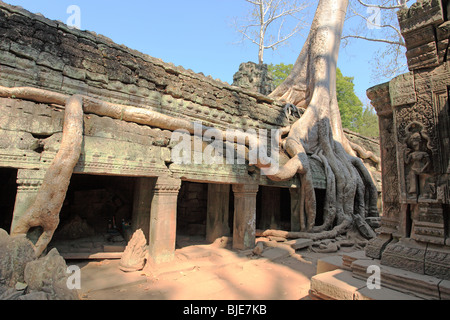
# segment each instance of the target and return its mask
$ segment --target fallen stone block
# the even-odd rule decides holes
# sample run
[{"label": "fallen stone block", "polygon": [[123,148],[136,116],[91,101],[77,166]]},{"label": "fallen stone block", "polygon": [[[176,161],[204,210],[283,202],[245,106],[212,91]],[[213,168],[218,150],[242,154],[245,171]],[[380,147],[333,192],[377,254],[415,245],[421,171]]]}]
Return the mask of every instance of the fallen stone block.
[{"label": "fallen stone block", "polygon": [[300,250],[308,247],[312,245],[313,245],[313,241],[310,239],[294,239],[296,240],[291,240],[284,243],[290,246],[295,250]]},{"label": "fallen stone block", "polygon": [[351,272],[340,269],[335,270],[319,274],[311,278],[310,294],[313,299],[334,300],[354,300],[354,296],[357,290],[364,288],[366,286],[366,282],[362,280],[354,278]]},{"label": "fallen stone block", "polygon": [[252,252],[253,252],[253,254],[257,255],[261,255],[264,249],[264,245],[262,241],[258,242]]},{"label": "fallen stone block", "polygon": [[261,257],[265,258],[272,261],[278,259],[284,258],[289,256],[293,253],[286,249],[291,247],[285,246],[288,248],[275,247],[271,247],[266,249],[261,253]]}]

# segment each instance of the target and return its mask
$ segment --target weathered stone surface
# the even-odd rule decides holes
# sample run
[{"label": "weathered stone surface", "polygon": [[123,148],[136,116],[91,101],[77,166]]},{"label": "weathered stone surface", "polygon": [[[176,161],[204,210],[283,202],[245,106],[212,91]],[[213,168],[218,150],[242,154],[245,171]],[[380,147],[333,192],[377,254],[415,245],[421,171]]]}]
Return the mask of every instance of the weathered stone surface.
[{"label": "weathered stone surface", "polygon": [[412,295],[427,299],[440,299],[439,290],[438,286],[442,280],[438,279],[438,278],[426,275],[421,275],[414,272],[407,271],[392,267],[382,265],[376,260],[358,260],[353,262],[351,267],[353,275],[358,278],[365,280],[374,274],[368,272],[370,266],[377,266],[380,270],[380,284],[385,287],[397,290]]},{"label": "weathered stone surface", "polygon": [[397,300],[406,301],[410,301],[425,300],[420,298],[413,295],[406,294],[402,292],[383,287],[380,289],[370,289],[367,287],[362,288],[356,291],[354,296],[354,300],[365,300],[388,301],[399,301]]},{"label": "weathered stone surface", "polygon": [[285,242],[285,244],[289,245],[295,250],[300,250],[309,247],[313,245],[313,241],[310,239],[293,239],[295,240],[290,240]]},{"label": "weathered stone surface", "polygon": [[28,293],[42,291],[49,293],[51,299],[62,300],[75,300],[79,299],[77,289],[69,289],[67,284],[69,276],[67,272],[67,266],[64,259],[61,257],[56,249],[52,249],[47,255],[37,260],[31,261],[26,265],[24,273],[24,279],[28,286]]},{"label": "weathered stone surface", "polygon": [[246,63],[242,63],[239,67],[239,71],[234,74],[233,79],[233,85],[236,86],[265,95],[269,95],[275,88],[275,86],[273,82],[273,78],[269,72],[267,63],[262,65],[251,62]]},{"label": "weathered stone surface", "polygon": [[450,281],[446,280],[444,280],[439,283],[439,288],[440,296],[441,300],[450,300]]},{"label": "weathered stone surface", "polygon": [[316,274],[319,274],[331,271],[338,269],[344,269],[343,266],[343,260],[342,256],[328,256],[330,257],[325,257],[317,260]]},{"label": "weathered stone surface", "polygon": [[254,253],[252,254],[258,255],[260,256],[264,250],[264,245],[263,241],[258,241],[255,247],[252,252]]},{"label": "weathered stone surface", "polygon": [[10,237],[6,231],[0,228],[0,280],[4,280],[7,286],[14,287],[17,282],[24,282],[24,271],[27,264],[36,258],[33,245],[25,236]]},{"label": "weathered stone surface", "polygon": [[365,251],[355,251],[357,252],[345,253],[343,254],[342,259],[342,265],[347,268],[351,268],[351,264],[355,261],[360,260],[371,260],[373,259],[367,256]]},{"label": "weathered stone surface", "polygon": [[56,300],[79,299],[77,291],[68,289],[67,282],[68,277],[66,264],[63,258],[59,254],[56,249],[51,250],[47,255],[37,260],[34,251],[33,244],[24,236],[10,237],[4,230],[0,229],[0,300]]},{"label": "weathered stone surface", "polygon": [[155,183],[152,194],[152,198],[150,220],[150,227],[149,232],[150,236],[149,243],[149,259],[156,264],[173,261],[174,256],[176,241],[176,226],[177,204],[177,199],[181,184],[181,180],[168,177],[159,177]]},{"label": "weathered stone surface", "polygon": [[351,272],[340,269],[337,269],[332,271],[327,272],[316,275],[311,278],[311,285],[310,294],[319,298],[319,299],[336,300],[354,300],[354,296],[356,291],[366,286],[366,282],[353,277]]},{"label": "weathered stone surface", "polygon": [[233,248],[241,250],[253,249],[255,245],[256,219],[256,197],[259,186],[256,184],[248,184],[244,185],[233,185],[232,189],[234,194],[234,219],[233,242]]},{"label": "weathered stone surface", "polygon": [[145,236],[142,230],[138,229],[133,235],[126,248],[120,260],[119,267],[122,271],[129,272],[138,271],[144,268],[145,263],[148,253],[147,241]]},{"label": "weathered stone surface", "polygon": [[[157,108],[164,113],[189,117],[202,117],[203,110],[217,116],[204,118],[206,124],[224,129],[228,127],[242,127],[241,117],[245,112],[249,117],[246,121],[253,126],[278,126],[287,125],[287,120],[280,116],[283,106],[276,103],[259,93],[248,91],[175,66],[117,44],[103,36],[68,28],[63,25],[21,9],[2,3],[0,8],[5,31],[0,52],[2,63],[14,68],[20,66],[24,70],[30,70],[31,66],[35,74],[33,78],[25,73],[19,73],[0,71],[2,85],[8,85],[11,81],[17,85],[33,84],[37,86],[58,89],[70,94],[85,93],[94,96],[107,96],[111,102],[136,105],[142,107],[146,105]],[[166,109],[161,100],[152,99],[153,92],[164,95],[180,102]],[[267,93],[272,90],[270,84],[264,83]],[[199,106],[197,108],[186,108],[186,103]],[[13,19],[20,16],[23,19]],[[263,71],[267,74],[267,67]],[[28,34],[35,36],[24,36]]]},{"label": "weathered stone surface", "polygon": [[263,258],[265,258],[272,261],[279,259],[281,259],[287,257],[293,253],[288,249],[291,249],[287,246],[283,247],[281,246],[277,246],[279,247],[269,247],[264,250],[263,251],[260,255]]},{"label": "weathered stone surface", "polygon": [[406,55],[410,72],[399,76],[387,83],[371,88],[367,92],[380,117],[380,132],[383,186],[383,214],[379,236],[367,245],[366,254],[373,258],[381,259],[382,264],[421,274],[430,275],[449,280],[448,260],[450,256],[448,236],[449,232],[447,212],[450,204],[449,166],[450,162],[450,116],[448,87],[450,83],[449,64],[446,60],[450,35],[449,31],[447,2],[435,0],[419,0],[409,8],[401,9],[398,13],[401,31],[405,39],[407,50]]},{"label": "weathered stone surface", "polygon": [[230,230],[228,222],[229,218],[229,201],[231,186],[227,184],[223,185],[213,184],[208,184],[207,199],[207,208],[206,231],[206,240],[209,242],[213,242],[217,239],[223,236],[227,236],[230,234]]}]

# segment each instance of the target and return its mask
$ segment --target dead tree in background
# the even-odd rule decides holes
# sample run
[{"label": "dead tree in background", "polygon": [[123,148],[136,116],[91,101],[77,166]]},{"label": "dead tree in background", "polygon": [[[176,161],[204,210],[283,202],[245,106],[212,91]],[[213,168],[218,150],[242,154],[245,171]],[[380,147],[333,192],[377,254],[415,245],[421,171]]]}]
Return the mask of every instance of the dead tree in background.
[{"label": "dead tree in background", "polygon": [[[244,0],[252,5],[252,9],[246,20],[242,22],[234,22],[236,30],[242,34],[244,40],[247,40],[258,46],[258,60],[259,64],[263,64],[264,60],[264,51],[268,49],[276,50],[280,46],[286,43],[292,37],[297,34],[302,27],[302,23],[296,15],[308,6],[302,0]],[[296,26],[287,34],[282,33],[287,18],[293,18],[290,20],[298,20]],[[272,28],[278,28],[277,33],[269,31]]]},{"label": "dead tree in background", "polygon": [[402,8],[406,8],[408,3],[412,0],[351,0],[349,7],[347,20],[354,20],[360,23],[353,28],[346,28],[342,38],[345,46],[352,39],[363,42],[366,41],[377,43],[382,46],[375,52],[371,60],[373,76],[378,82],[384,79],[389,79],[407,71],[406,56],[405,57],[406,46],[400,30],[397,14],[398,10]]}]

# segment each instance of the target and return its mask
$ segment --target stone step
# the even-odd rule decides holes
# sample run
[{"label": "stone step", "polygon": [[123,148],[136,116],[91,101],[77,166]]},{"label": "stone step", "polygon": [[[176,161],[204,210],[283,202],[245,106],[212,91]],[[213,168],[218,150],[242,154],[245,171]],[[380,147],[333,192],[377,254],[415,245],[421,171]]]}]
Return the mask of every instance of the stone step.
[{"label": "stone step", "polygon": [[450,291],[449,282],[435,277],[415,273],[388,266],[381,265],[379,260],[356,260],[351,264],[352,274],[356,278],[366,281],[368,277],[374,275],[373,271],[368,273],[368,267],[373,266],[379,268],[381,286],[403,292],[407,294],[416,296],[423,299],[429,300],[448,299]]},{"label": "stone step", "polygon": [[373,260],[373,258],[367,257],[365,253],[365,251],[361,250],[360,251],[350,252],[352,253],[347,253],[343,254],[342,258],[342,262],[344,269],[352,270],[351,269],[351,265],[354,261],[359,260]]},{"label": "stone step", "polygon": [[[317,262],[316,270],[316,274],[319,274],[331,271],[338,269],[344,269],[343,264],[343,257],[338,255],[336,256],[330,256],[318,259]],[[350,268],[347,270],[351,270]]]},{"label": "stone step", "polygon": [[367,287],[367,281],[355,278],[351,271],[340,269],[330,271],[321,273],[311,278],[310,297],[316,300],[421,300],[421,298],[381,286],[379,289]]},{"label": "stone step", "polygon": [[359,260],[373,260],[372,258],[366,257],[365,252],[361,250],[362,251],[357,251],[348,253],[344,253],[341,255],[329,256],[322,258],[318,259],[317,264],[317,268],[316,272],[317,274],[338,269],[343,269],[351,272],[351,265],[354,261]]}]

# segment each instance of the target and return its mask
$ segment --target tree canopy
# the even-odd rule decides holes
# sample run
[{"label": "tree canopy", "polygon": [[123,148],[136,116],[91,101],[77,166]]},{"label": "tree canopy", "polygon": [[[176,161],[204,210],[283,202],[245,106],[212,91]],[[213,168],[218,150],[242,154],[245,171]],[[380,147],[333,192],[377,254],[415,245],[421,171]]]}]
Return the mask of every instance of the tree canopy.
[{"label": "tree canopy", "polygon": [[[353,77],[344,76],[339,68],[337,68],[336,81],[337,98],[341,115],[342,125],[345,128],[361,134],[365,136],[373,137],[378,136],[379,132],[378,125],[378,118],[371,106],[364,107],[364,105],[355,93],[354,88]],[[271,73],[274,80],[275,86],[278,86],[285,80],[292,70],[294,64],[287,64],[281,63],[276,65],[272,64],[269,65],[269,70]]]}]

